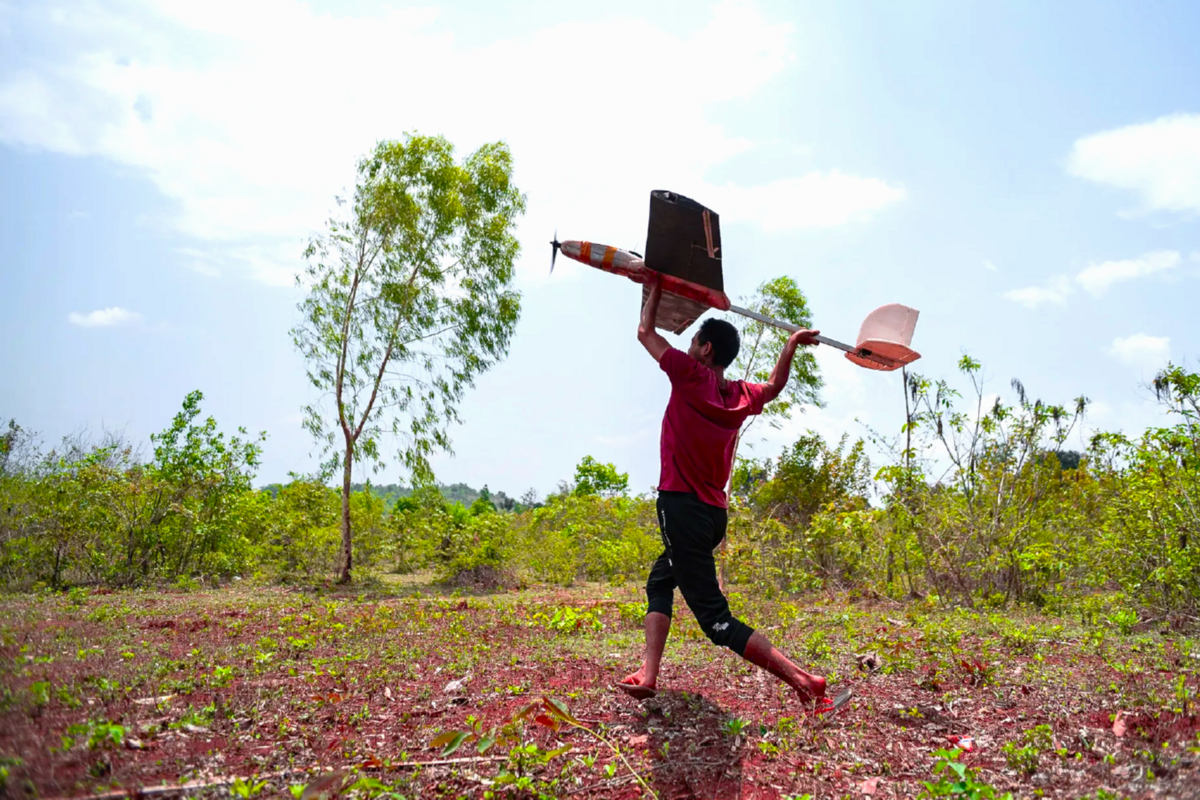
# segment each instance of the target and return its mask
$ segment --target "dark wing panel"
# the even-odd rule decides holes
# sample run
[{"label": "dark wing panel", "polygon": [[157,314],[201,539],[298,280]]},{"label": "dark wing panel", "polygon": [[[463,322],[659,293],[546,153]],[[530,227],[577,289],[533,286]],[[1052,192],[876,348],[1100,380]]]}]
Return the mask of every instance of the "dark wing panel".
[{"label": "dark wing panel", "polygon": [[646,266],[661,273],[681,278],[723,292],[722,255],[719,222],[719,216],[711,210],[691,199],[670,191],[656,190],[651,193],[649,221],[645,257]]}]

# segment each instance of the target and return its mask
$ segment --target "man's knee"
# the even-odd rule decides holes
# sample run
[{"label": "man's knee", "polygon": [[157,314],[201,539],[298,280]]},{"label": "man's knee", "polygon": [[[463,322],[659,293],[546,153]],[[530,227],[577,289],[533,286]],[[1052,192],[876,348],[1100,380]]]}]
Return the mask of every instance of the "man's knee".
[{"label": "man's knee", "polygon": [[669,617],[672,617],[673,607],[674,587],[668,588],[648,582],[646,587],[647,605],[647,613],[661,613]]},{"label": "man's knee", "polygon": [[698,620],[707,638],[715,645],[728,648],[738,655],[743,657],[749,638],[753,632],[752,628],[739,620],[727,613],[715,619]]}]

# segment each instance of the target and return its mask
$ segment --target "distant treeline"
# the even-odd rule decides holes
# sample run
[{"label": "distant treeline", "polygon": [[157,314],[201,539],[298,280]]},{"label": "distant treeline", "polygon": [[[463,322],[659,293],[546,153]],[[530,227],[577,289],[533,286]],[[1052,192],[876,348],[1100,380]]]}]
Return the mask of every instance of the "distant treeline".
[{"label": "distant treeline", "polygon": [[[539,506],[537,491],[531,488],[519,499],[511,497],[502,491],[492,493],[486,484],[480,489],[476,489],[464,483],[444,484],[438,482],[437,487],[445,501],[452,504],[457,503],[469,508],[481,497],[491,502],[497,510],[510,511]],[[412,498],[414,494],[413,488],[397,483],[384,484],[352,483],[352,492],[357,493],[367,491],[384,501],[386,510],[390,513],[400,499]],[[284,485],[279,483],[263,485],[262,489],[276,499]]]}]

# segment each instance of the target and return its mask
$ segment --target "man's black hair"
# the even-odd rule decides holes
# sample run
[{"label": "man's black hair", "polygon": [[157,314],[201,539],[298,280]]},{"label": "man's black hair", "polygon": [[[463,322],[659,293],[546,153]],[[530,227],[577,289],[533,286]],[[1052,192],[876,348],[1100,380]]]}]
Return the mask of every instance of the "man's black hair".
[{"label": "man's black hair", "polygon": [[724,368],[732,364],[738,353],[740,346],[739,336],[736,328],[730,323],[724,320],[716,318],[709,318],[702,323],[698,333],[698,344],[712,344],[713,359],[716,364]]}]

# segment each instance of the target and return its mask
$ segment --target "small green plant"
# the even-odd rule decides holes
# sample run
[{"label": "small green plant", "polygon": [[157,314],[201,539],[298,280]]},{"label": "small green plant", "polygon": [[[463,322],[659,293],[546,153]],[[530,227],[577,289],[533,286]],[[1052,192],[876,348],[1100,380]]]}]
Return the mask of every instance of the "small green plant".
[{"label": "small green plant", "polygon": [[1001,639],[1004,645],[1013,652],[1021,654],[1032,654],[1038,646],[1037,631],[1034,627],[1023,628],[1016,626],[1010,626],[1001,631]]},{"label": "small green plant", "polygon": [[1009,767],[1017,770],[1027,775],[1031,775],[1038,770],[1040,762],[1040,756],[1053,748],[1053,732],[1050,726],[1042,724],[1023,733],[1022,741],[1025,743],[1021,745],[1012,742],[1005,744],[1002,749]]},{"label": "small green plant", "polygon": [[7,789],[8,778],[10,777],[10,768],[19,767],[24,764],[23,760],[19,757],[13,756],[0,756],[0,793]]},{"label": "small green plant", "polygon": [[828,641],[828,636],[826,632],[818,629],[811,632],[804,640],[802,647],[802,652],[813,661],[817,661],[828,658],[832,655],[832,648]]},{"label": "small green plant", "polygon": [[179,720],[169,724],[169,728],[173,730],[192,728],[204,728],[212,723],[216,713],[215,704],[211,703],[199,710],[189,705]]},{"label": "small green plant", "polygon": [[935,751],[933,755],[937,760],[933,768],[933,775],[939,778],[936,782],[922,781],[925,788],[920,797],[925,798],[953,797],[963,800],[1013,800],[1013,796],[1010,792],[999,796],[996,789],[990,785],[977,780],[976,772],[957,760],[962,753],[959,749]]},{"label": "small green plant", "polygon": [[641,624],[647,612],[647,605],[645,601],[621,603],[618,604],[619,615],[622,620]]},{"label": "small green plant", "polygon": [[739,736],[743,734],[749,723],[745,720],[738,718],[734,718],[725,721],[722,725],[723,731],[730,736]]},{"label": "small green plant", "polygon": [[1106,620],[1110,625],[1114,627],[1123,635],[1127,635],[1131,633],[1134,627],[1138,624],[1139,620],[1136,610],[1128,609],[1118,609],[1107,615]]},{"label": "small green plant", "polygon": [[50,697],[50,685],[49,681],[39,681],[31,684],[30,691],[35,707],[41,708],[49,703]]},{"label": "small green plant", "polygon": [[989,685],[995,682],[996,668],[995,663],[987,663],[977,657],[970,660],[960,659],[960,665],[966,674],[966,684],[974,686]]},{"label": "small green plant", "polygon": [[238,777],[234,781],[230,788],[231,796],[245,799],[257,796],[268,786],[267,781],[255,781],[252,777],[248,780]]},{"label": "small green plant", "polygon": [[313,644],[312,639],[304,637],[297,637],[287,636],[287,642],[288,646],[292,651],[293,655],[298,655],[312,648]]},{"label": "small green plant", "polygon": [[103,721],[90,720],[85,723],[71,725],[67,730],[67,734],[62,737],[63,750],[68,750],[72,748],[78,743],[83,742],[89,750],[106,749],[120,746],[124,742],[126,729],[119,724]]},{"label": "small green plant", "polygon": [[82,707],[84,701],[67,685],[60,685],[55,691],[56,697],[61,704],[70,709],[76,709]]},{"label": "small green plant", "polygon": [[588,630],[600,630],[604,627],[595,610],[570,607],[557,608],[550,617],[540,611],[531,616],[531,624],[540,626],[561,633],[569,633]]},{"label": "small green plant", "polygon": [[174,583],[175,590],[180,592],[187,593],[198,591],[201,587],[201,583],[193,577],[186,575],[179,575]]}]

